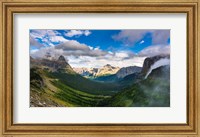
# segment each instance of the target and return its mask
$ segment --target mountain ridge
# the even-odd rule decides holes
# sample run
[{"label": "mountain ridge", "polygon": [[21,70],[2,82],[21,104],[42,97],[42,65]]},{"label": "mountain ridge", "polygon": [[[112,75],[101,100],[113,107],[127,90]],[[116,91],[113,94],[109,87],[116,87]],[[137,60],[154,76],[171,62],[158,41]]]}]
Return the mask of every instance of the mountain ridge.
[{"label": "mountain ridge", "polygon": [[144,58],[146,59],[144,60],[142,68],[141,73],[146,74],[149,70],[152,65],[159,60],[165,58],[170,59],[170,55],[166,54],[167,55],[162,54],[164,55],[158,55],[151,57]]},{"label": "mountain ridge", "polygon": [[75,72],[66,60],[64,56],[62,55],[60,55],[57,60],[52,60],[47,58],[39,59],[35,59],[31,57],[30,56],[31,60],[30,58],[31,66],[31,68],[36,66],[37,68],[38,66],[43,68],[44,69],[49,70],[54,72],[57,71],[63,71],[67,73],[75,73]]},{"label": "mountain ridge", "polygon": [[73,68],[75,72],[81,75],[86,77],[90,77],[94,79],[100,77],[115,75],[116,75],[116,77],[120,79],[121,78],[123,78],[128,75],[132,74],[136,72],[140,72],[141,71],[141,67],[135,66],[121,67],[123,68],[111,66],[110,64],[107,64],[102,67],[100,68]]},{"label": "mountain ridge", "polygon": [[121,68],[112,66],[109,64],[104,65],[103,67],[99,68],[84,68],[86,67],[78,68],[73,68],[75,72],[83,76],[88,77],[94,78],[97,77],[102,76],[115,74],[115,73]]},{"label": "mountain ridge", "polygon": [[[169,92],[170,86],[169,82],[170,78],[170,65],[162,64],[156,66],[156,62],[157,63],[163,59],[169,59],[169,56],[160,55],[156,57],[149,57],[143,64],[144,68],[133,66],[125,67],[121,68],[116,72],[116,67],[114,67],[109,64],[103,65],[103,71],[100,71],[102,76],[100,76],[94,79],[86,78],[77,73],[74,68],[72,68],[64,56],[60,55],[57,59],[35,59],[30,56],[31,67],[30,71],[31,101],[31,106],[82,106],[86,107],[91,106],[106,106],[111,107],[132,106],[136,107],[147,106],[169,106]],[[90,68],[90,71],[98,72],[98,70],[94,68]],[[108,74],[107,71],[115,72],[114,74]],[[146,72],[149,72],[149,76],[145,78]],[[86,73],[88,69],[84,69],[86,70],[80,70],[85,73]],[[85,74],[86,76],[89,74]]]}]

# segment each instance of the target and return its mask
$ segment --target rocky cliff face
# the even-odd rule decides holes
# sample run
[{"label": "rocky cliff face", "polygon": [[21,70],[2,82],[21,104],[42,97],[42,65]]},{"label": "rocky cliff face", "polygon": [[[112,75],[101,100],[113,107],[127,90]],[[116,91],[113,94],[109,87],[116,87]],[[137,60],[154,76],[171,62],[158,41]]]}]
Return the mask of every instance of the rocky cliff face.
[{"label": "rocky cliff face", "polygon": [[169,60],[170,56],[171,55],[159,55],[157,56],[151,57],[147,57],[144,61],[141,73],[146,74],[152,65],[159,60],[163,58],[168,58]]},{"label": "rocky cliff face", "polygon": [[99,80],[99,78],[105,80],[108,75],[109,79],[108,77],[109,80],[111,77],[110,78],[111,74],[113,79],[114,78],[115,79],[121,79],[127,76],[128,75],[135,73],[140,73],[142,68],[137,66],[132,66],[120,68],[118,67],[114,67],[109,64],[108,64],[106,65],[101,68],[73,68],[75,72],[85,77],[89,77],[96,78]]},{"label": "rocky cliff face", "polygon": [[120,69],[116,74],[117,77],[119,78],[123,78],[128,75],[139,72],[141,72],[141,69],[143,68],[136,66],[128,66],[130,67],[125,67]]},{"label": "rocky cliff face", "polygon": [[98,68],[73,68],[74,71],[79,74],[86,77],[94,77],[98,71]]},{"label": "rocky cliff face", "polygon": [[117,71],[121,68],[117,67],[114,67],[109,64],[106,65],[101,68],[73,68],[75,72],[83,76],[88,77],[97,77],[101,76],[110,75],[117,73]]},{"label": "rocky cliff face", "polygon": [[118,67],[114,67],[109,64],[106,65],[99,69],[98,70],[95,76],[98,77],[98,76],[111,75],[117,73],[120,68]]},{"label": "rocky cliff face", "polygon": [[65,59],[65,57],[61,55],[57,60],[43,59],[33,59],[32,56],[30,60],[31,62],[31,68],[33,67],[37,67],[45,69],[52,71],[57,71],[61,70],[72,73],[74,72],[72,68],[67,62]]},{"label": "rocky cliff face", "polygon": [[152,72],[149,76],[149,78],[164,78],[169,81],[170,79],[170,65],[164,65],[166,66],[162,66],[157,68],[153,70],[152,71]]}]

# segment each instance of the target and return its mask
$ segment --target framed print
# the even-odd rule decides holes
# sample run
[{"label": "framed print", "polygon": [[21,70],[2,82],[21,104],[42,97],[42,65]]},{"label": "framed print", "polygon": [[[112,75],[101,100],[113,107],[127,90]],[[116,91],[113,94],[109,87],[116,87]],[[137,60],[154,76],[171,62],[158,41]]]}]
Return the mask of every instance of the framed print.
[{"label": "framed print", "polygon": [[68,0],[62,1],[44,0],[40,1],[36,0],[27,1],[21,0],[2,0],[1,5],[1,33],[0,37],[1,81],[0,107],[1,129],[0,136],[69,136],[157,136],[198,137],[200,132],[199,91],[199,36],[199,0],[182,1],[178,0],[174,1],[167,0],[137,1],[130,0],[120,1],[100,1],[80,0],[72,1]]}]

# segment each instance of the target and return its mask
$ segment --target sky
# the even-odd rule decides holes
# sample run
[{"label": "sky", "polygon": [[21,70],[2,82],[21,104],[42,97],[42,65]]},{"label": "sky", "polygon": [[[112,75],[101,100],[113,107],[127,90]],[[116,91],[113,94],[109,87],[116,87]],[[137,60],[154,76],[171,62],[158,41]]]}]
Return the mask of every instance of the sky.
[{"label": "sky", "polygon": [[29,35],[30,33],[30,55],[34,58],[47,58],[46,55],[50,55],[51,57],[48,56],[48,58],[56,60],[60,55],[63,55],[70,65],[77,68],[83,67],[90,68],[99,68],[107,64],[118,67],[137,66],[142,66],[145,58],[162,54],[170,54],[170,30],[141,30],[137,29],[115,30],[65,30],[35,29],[31,29]]}]

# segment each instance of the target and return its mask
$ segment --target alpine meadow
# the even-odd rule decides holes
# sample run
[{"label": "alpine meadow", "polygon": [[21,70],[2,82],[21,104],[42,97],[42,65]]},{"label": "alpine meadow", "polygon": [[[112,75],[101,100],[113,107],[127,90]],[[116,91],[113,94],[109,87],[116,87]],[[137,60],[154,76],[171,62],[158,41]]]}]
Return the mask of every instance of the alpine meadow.
[{"label": "alpine meadow", "polygon": [[170,107],[170,30],[164,29],[160,30],[144,29],[107,30],[70,30],[33,29],[29,30],[30,46],[30,107]]}]

